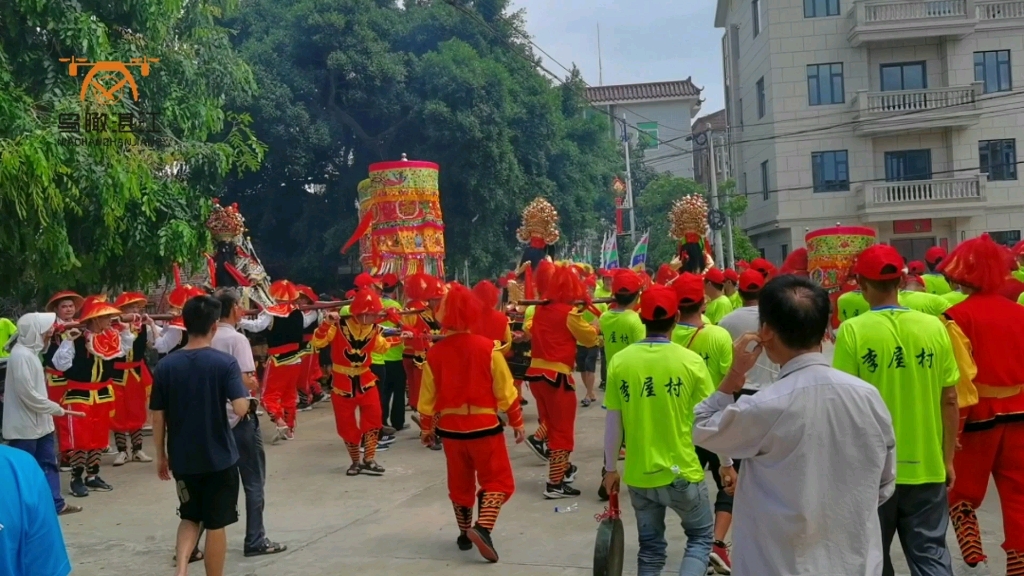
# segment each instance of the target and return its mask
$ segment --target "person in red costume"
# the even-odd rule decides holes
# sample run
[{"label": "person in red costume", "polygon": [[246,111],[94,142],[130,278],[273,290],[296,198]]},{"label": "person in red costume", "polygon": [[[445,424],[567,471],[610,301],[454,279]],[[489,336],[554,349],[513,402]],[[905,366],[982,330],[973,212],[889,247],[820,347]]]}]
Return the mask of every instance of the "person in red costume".
[{"label": "person in red costume", "polygon": [[294,305],[301,295],[297,286],[288,280],[278,280],[271,284],[270,294],[278,303],[263,310],[255,320],[242,320],[239,325],[242,330],[254,333],[267,331],[268,357],[264,377],[262,400],[267,412],[276,425],[276,432],[270,443],[294,439],[299,387],[305,371],[304,357],[301,353],[304,344],[303,330],[317,321],[317,312],[302,312]]},{"label": "person in red costume", "polygon": [[[374,388],[379,378],[370,370],[372,354],[386,351],[389,346],[379,323],[382,319],[383,306],[379,296],[368,286],[357,291],[349,308],[349,315],[342,319],[339,313],[331,312],[315,331],[312,341],[314,347],[319,348],[330,346],[332,363],[332,402],[338,435],[343,439],[352,462],[346,474],[352,476],[363,474],[380,477],[386,470],[375,461],[382,422],[380,396]],[[361,446],[364,451],[361,463],[360,456]]]},{"label": "person in red costume", "polygon": [[[544,496],[550,499],[576,497],[581,492],[571,486],[577,471],[570,461],[570,455],[574,447],[575,421],[577,402],[575,384],[572,375],[577,343],[590,348],[599,344],[598,329],[585,322],[575,303],[589,298],[586,289],[571,267],[542,262],[536,274],[536,281],[542,297],[550,303],[538,307],[533,317],[524,323],[524,328],[532,337],[532,358],[526,376],[538,405],[539,419],[547,433],[548,475]],[[536,432],[527,442],[543,444]],[[543,446],[535,447],[535,452],[543,452]]]},{"label": "person in red costume", "polygon": [[808,269],[809,263],[808,256],[808,252],[806,248],[798,248],[789,254],[785,260],[780,270],[780,274],[786,275],[787,274],[808,277]]},{"label": "person in red costume", "polygon": [[1007,555],[1007,576],[1024,576],[1024,474],[1020,471],[1024,458],[1024,365],[1019,359],[1024,346],[1024,308],[998,294],[1006,278],[1009,255],[986,234],[960,244],[940,265],[938,271],[961,287],[968,299],[946,310],[945,315],[957,325],[968,340],[976,370],[974,381],[979,403],[961,410],[962,433],[954,460],[955,481],[949,492],[950,515],[965,562],[972,567],[985,560],[976,511],[983,502],[990,479],[994,478],[1001,505],[1005,539],[1003,545]]},{"label": "person in red costume", "polygon": [[[85,298],[72,291],[62,291],[53,295],[46,305],[45,310],[56,314],[55,328],[42,357],[42,361],[46,378],[48,398],[54,402],[60,404],[65,393],[67,380],[60,371],[53,367],[52,358],[57,349],[66,336],[62,325],[72,322],[76,313],[82,306]],[[59,464],[61,471],[70,471],[69,455],[67,448],[59,444],[61,438],[67,438],[67,418],[62,416],[53,417],[58,444],[57,449],[59,456]]]},{"label": "person in red costume", "polygon": [[[149,394],[153,383],[152,375],[145,361],[146,349],[154,343],[160,331],[148,315],[139,315],[137,321],[128,324],[128,328],[136,338],[123,361],[114,363],[115,375],[114,379],[115,409],[111,421],[118,453],[113,462],[113,466],[121,466],[128,462],[150,462],[154,460],[142,451],[143,437],[142,429],[146,424]],[[125,292],[116,299],[114,306],[127,314],[141,314],[148,298],[140,292]]]},{"label": "person in red costume", "polygon": [[[423,311],[419,313],[402,315],[402,328],[411,334],[411,338],[406,339],[403,354],[403,361],[407,382],[409,404],[414,412],[411,418],[417,425],[421,425],[416,409],[419,399],[423,366],[426,361],[426,354],[432,343],[432,337],[441,334],[442,330],[435,317],[435,311],[440,303],[444,292],[443,282],[437,278],[424,273],[409,275],[405,281],[406,309]],[[435,451],[443,449],[439,438],[430,448]]]},{"label": "person in red costume", "polygon": [[77,497],[88,496],[90,490],[109,491],[113,488],[99,476],[101,454],[108,446],[114,400],[113,380],[116,360],[123,359],[132,347],[135,337],[127,326],[114,327],[111,320],[122,311],[106,303],[104,295],[88,297],[81,309],[78,320],[85,325],[83,329],[69,329],[52,358],[54,368],[62,372],[68,383],[61,404],[67,409],[85,413],[84,417],[68,421],[60,439],[62,449],[71,451],[70,460],[72,469],[71,494]]},{"label": "person in red costume", "polygon": [[[313,405],[323,400],[324,396],[320,381],[323,375],[320,367],[318,350],[311,345],[312,336],[317,327],[317,323],[313,322],[305,325],[303,329],[303,343],[301,353],[303,368],[303,374],[299,381],[297,411],[306,411],[312,409]],[[297,304],[302,305],[310,305],[320,300],[310,286],[296,285],[300,295]]]},{"label": "person in red costume", "polygon": [[512,336],[508,317],[498,309],[501,293],[499,288],[488,280],[482,280],[473,287],[472,291],[475,296],[483,305],[478,316],[471,327],[471,332],[490,338],[495,344],[495,350],[501,353],[503,357],[507,357],[511,351]]},{"label": "person in red costume", "polygon": [[[501,507],[513,494],[515,485],[499,412],[505,412],[517,443],[524,442],[525,432],[522,411],[507,363],[492,338],[473,333],[485,306],[467,287],[453,282],[438,308],[438,321],[449,334],[429,349],[424,366],[418,408],[424,445],[433,445],[435,435],[444,438],[449,496],[452,501],[459,531],[457,543],[460,550],[469,550],[474,544],[482,556],[491,563],[499,560],[491,535]],[[477,505],[477,522],[473,524],[473,504]],[[485,330],[496,332],[501,328],[499,324]]]}]

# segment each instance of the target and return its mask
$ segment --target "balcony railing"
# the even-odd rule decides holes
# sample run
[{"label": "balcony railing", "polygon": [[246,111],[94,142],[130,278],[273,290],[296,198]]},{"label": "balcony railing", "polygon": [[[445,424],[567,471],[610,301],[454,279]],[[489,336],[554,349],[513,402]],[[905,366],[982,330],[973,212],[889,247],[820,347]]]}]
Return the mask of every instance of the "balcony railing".
[{"label": "balcony railing", "polygon": [[1010,20],[1024,20],[1024,0],[976,0],[976,17],[980,25],[996,24],[1000,24]]},{"label": "balcony railing", "polygon": [[856,109],[862,115],[878,115],[922,113],[929,110],[943,110],[964,106],[972,108],[976,107],[979,98],[983,93],[983,83],[977,82],[970,85],[930,89],[914,90],[870,92],[859,91],[855,100]]},{"label": "balcony railing", "polygon": [[923,1],[891,1],[867,3],[864,6],[864,24],[884,24],[902,21],[917,20],[936,18],[965,18],[968,13],[968,0],[927,0]]},{"label": "balcony railing", "polygon": [[978,4],[987,0],[855,0],[848,16],[851,21],[851,27],[848,38],[853,46],[859,46],[865,43],[882,42],[921,38],[962,37],[973,33],[978,23]]},{"label": "balcony railing", "polygon": [[901,205],[929,203],[938,202],[942,203],[953,202],[976,202],[984,200],[984,175],[973,174],[973,175],[934,180],[869,183],[865,185],[867,205],[880,208]]}]

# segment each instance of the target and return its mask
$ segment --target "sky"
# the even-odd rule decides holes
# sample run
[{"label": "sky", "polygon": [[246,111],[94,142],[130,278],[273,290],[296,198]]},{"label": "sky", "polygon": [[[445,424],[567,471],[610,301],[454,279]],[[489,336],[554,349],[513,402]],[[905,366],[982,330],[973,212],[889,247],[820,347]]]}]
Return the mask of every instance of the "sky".
[{"label": "sky", "polygon": [[[566,67],[571,68],[574,62],[580,69],[587,84],[599,85],[597,27],[600,23],[601,56],[604,85],[680,80],[690,77],[696,86],[704,88],[701,116],[724,108],[721,51],[722,30],[714,28],[715,0],[513,0],[513,9],[526,8],[527,30],[537,45]],[[540,53],[545,67],[563,76],[564,71]]]}]

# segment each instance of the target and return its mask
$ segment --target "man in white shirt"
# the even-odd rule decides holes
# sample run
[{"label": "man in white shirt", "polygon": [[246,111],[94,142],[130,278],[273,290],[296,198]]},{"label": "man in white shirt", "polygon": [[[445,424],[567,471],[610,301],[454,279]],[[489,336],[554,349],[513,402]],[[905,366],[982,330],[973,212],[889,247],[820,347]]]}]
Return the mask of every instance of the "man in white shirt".
[{"label": "man in white shirt", "polygon": [[[741,337],[735,344],[733,366],[716,393],[695,408],[694,443],[714,452],[744,460],[735,494],[733,572],[761,576],[811,576],[821,574],[841,574],[845,576],[880,576],[883,560],[878,508],[895,490],[895,438],[890,415],[877,389],[861,380],[832,368],[819,350],[829,321],[829,299],[824,290],[804,277],[782,276],[771,281],[761,290],[759,308],[760,332]],[[781,368],[778,381],[755,394],[734,398],[763,350]]]},{"label": "man in white shirt", "polygon": [[258,419],[255,413],[256,400],[251,398],[252,392],[258,390],[259,384],[255,376],[256,368],[249,341],[236,327],[246,311],[241,307],[238,296],[232,290],[220,290],[215,296],[221,303],[221,318],[211,344],[212,348],[226,353],[235,358],[242,373],[243,383],[250,392],[250,412],[242,417],[236,416],[229,403],[226,408],[239,455],[238,466],[246,503],[246,535],[244,545],[244,555],[248,557],[283,552],[288,547],[271,541],[267,538],[263,521],[265,479],[266,475],[265,454]]},{"label": "man in white shirt", "polygon": [[57,461],[54,416],[82,417],[84,413],[67,410],[48,399],[46,382],[40,355],[47,345],[57,317],[52,313],[29,313],[21,317],[17,324],[16,341],[7,360],[7,374],[5,386],[5,402],[3,408],[3,435],[12,448],[17,448],[29,453],[36,459],[48,482],[56,511],[60,515],[80,512],[83,508],[67,504],[61,494]]}]

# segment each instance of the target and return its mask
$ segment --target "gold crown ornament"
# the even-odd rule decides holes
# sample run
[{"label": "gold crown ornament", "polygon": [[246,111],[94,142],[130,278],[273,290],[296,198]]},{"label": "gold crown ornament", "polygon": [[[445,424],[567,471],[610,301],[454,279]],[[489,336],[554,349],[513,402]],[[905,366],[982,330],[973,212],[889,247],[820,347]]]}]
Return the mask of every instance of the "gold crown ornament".
[{"label": "gold crown ornament", "polygon": [[561,236],[557,226],[560,219],[557,211],[552,204],[542,197],[538,197],[528,204],[522,213],[522,225],[517,230],[517,236],[520,241],[525,243],[530,242],[534,239],[541,239],[547,246],[556,243]]},{"label": "gold crown ornament", "polygon": [[669,214],[670,230],[670,236],[678,241],[696,243],[705,236],[707,229],[708,206],[702,195],[694,194],[675,201]]},{"label": "gold crown ornament", "polygon": [[221,206],[218,199],[214,198],[212,212],[205,224],[215,241],[228,241],[243,234],[245,230],[244,219],[237,209],[237,204],[233,204],[225,208]]}]

